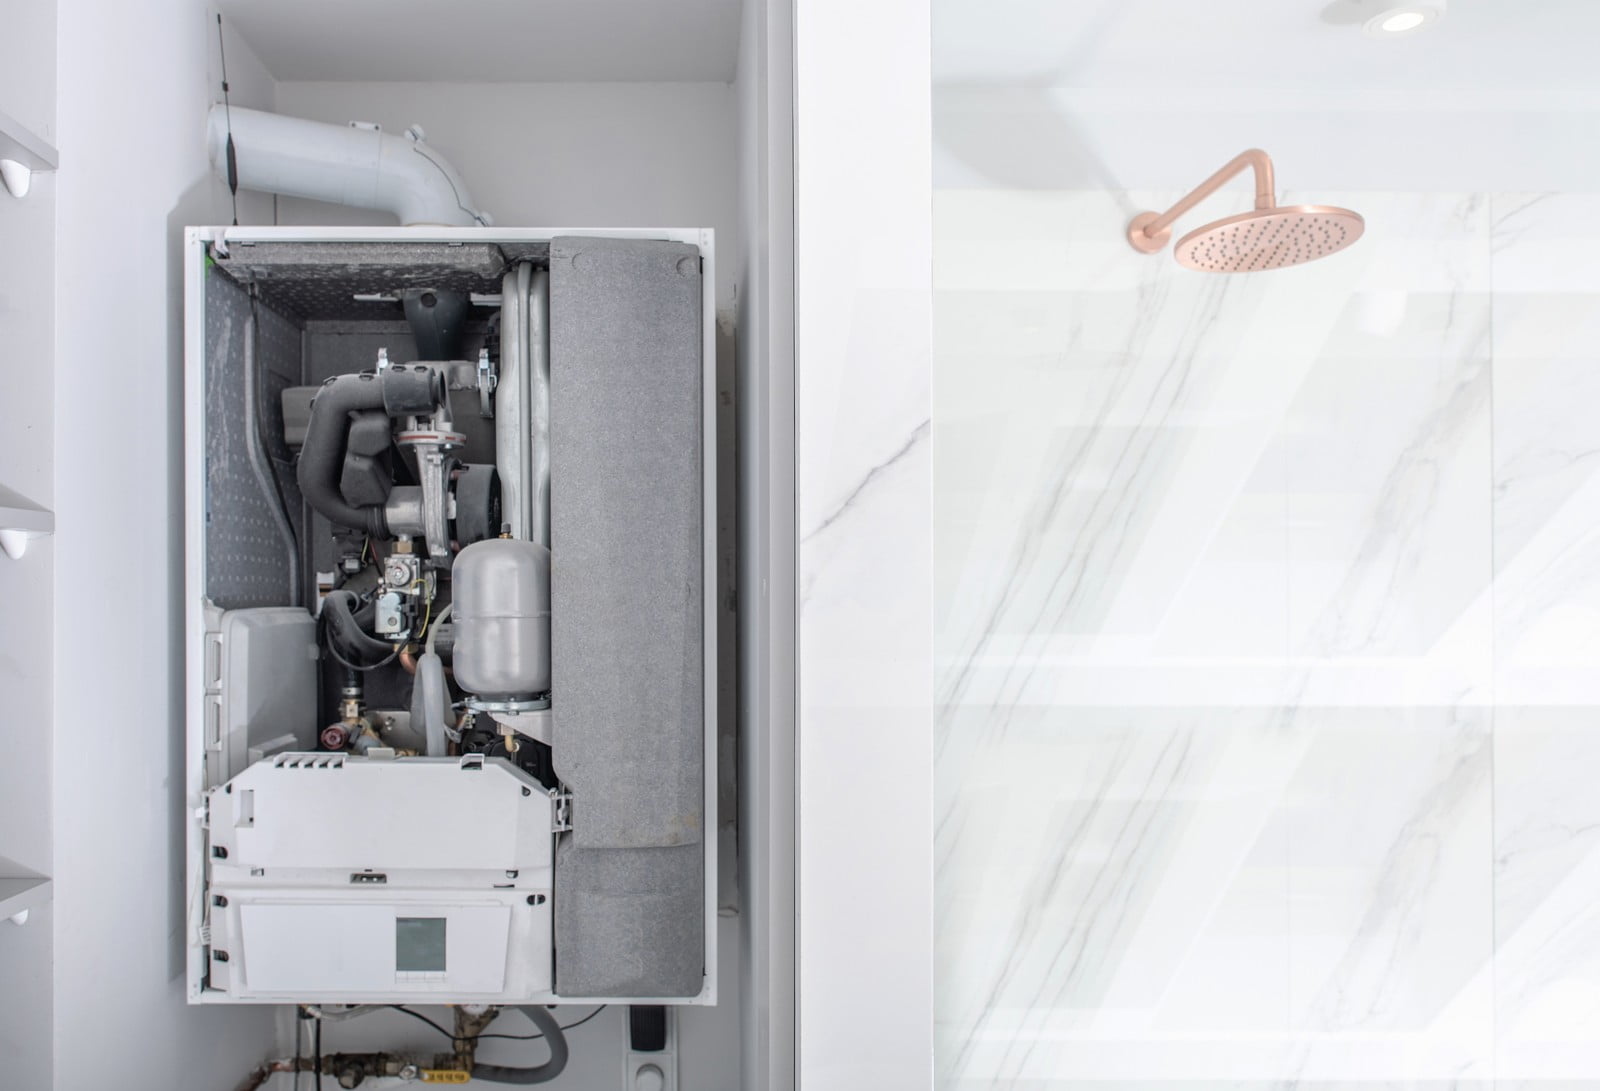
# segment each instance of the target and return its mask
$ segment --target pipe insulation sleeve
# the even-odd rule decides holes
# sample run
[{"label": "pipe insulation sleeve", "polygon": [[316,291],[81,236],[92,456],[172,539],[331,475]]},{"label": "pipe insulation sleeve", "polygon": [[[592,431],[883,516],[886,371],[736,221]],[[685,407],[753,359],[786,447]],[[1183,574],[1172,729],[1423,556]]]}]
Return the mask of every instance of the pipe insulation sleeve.
[{"label": "pipe insulation sleeve", "polygon": [[527,421],[530,478],[527,487],[530,509],[530,539],[548,549],[550,545],[550,387],[549,271],[543,268],[532,271],[526,303],[528,329],[527,346]]},{"label": "pipe insulation sleeve", "polygon": [[543,1065],[529,1068],[474,1064],[471,1075],[474,1080],[520,1085],[530,1085],[549,1082],[561,1074],[567,1063],[568,1047],[563,1030],[554,1015],[545,1006],[526,1005],[518,1007],[542,1033],[550,1052],[550,1057]]},{"label": "pipe insulation sleeve", "polygon": [[383,504],[357,508],[345,499],[340,483],[352,413],[379,410],[393,416],[428,413],[447,396],[443,376],[432,368],[393,366],[380,373],[341,374],[325,382],[314,397],[299,458],[296,477],[302,494],[313,509],[335,524],[367,532],[378,539],[389,538],[390,530]]},{"label": "pipe insulation sleeve", "polygon": [[501,357],[498,382],[494,394],[496,461],[501,488],[502,516],[513,538],[523,540],[530,538],[530,502],[526,470],[531,439],[527,413],[529,350],[527,343],[527,289],[532,277],[527,263],[519,263],[502,277]]},{"label": "pipe insulation sleeve", "polygon": [[218,104],[209,113],[207,143],[211,164],[220,176],[226,176],[228,134],[232,132],[239,185],[244,188],[392,212],[403,225],[479,226],[489,223],[488,217],[475,208],[463,181],[445,158],[412,133],[397,136],[366,126],[336,125]]},{"label": "pipe insulation sleeve", "polygon": [[337,589],[329,592],[323,599],[322,610],[347,647],[355,654],[389,655],[394,649],[390,644],[366,633],[355,613],[356,595],[349,591]]}]

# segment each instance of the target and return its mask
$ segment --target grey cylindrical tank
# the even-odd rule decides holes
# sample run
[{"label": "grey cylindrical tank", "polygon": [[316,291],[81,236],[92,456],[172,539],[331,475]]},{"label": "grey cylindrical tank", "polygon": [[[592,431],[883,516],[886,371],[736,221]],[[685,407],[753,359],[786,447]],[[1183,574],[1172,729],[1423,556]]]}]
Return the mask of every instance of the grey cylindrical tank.
[{"label": "grey cylindrical tank", "polygon": [[550,690],[550,551],[531,541],[502,538],[481,541],[463,548],[452,565],[455,681],[470,694],[492,700],[527,698]]}]

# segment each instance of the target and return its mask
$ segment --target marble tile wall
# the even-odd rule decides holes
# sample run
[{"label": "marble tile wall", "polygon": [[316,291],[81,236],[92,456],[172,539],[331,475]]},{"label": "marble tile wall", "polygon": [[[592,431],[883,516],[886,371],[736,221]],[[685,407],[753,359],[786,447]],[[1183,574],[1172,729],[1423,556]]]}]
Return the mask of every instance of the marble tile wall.
[{"label": "marble tile wall", "polygon": [[950,1091],[1008,1088],[1600,1089],[1600,485],[1600,198],[1465,194],[1317,194],[1365,214],[1369,237],[1344,255],[1265,276],[1209,277],[1128,250],[1120,232],[1130,214],[1176,195],[946,190],[935,198],[934,556],[936,689],[936,1034],[939,1086]]}]

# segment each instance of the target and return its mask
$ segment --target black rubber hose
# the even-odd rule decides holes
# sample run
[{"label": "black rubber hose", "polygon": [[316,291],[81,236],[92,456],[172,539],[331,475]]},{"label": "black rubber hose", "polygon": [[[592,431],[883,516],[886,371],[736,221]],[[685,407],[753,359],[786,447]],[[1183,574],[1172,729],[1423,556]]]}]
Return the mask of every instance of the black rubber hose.
[{"label": "black rubber hose", "polygon": [[354,593],[346,590],[333,590],[324,597],[322,610],[335,630],[338,637],[352,653],[359,656],[368,654],[380,656],[387,655],[393,651],[391,644],[371,636],[364,631],[354,612],[357,599]]},{"label": "black rubber hose", "polygon": [[391,537],[382,503],[359,508],[346,502],[340,486],[352,412],[380,410],[391,417],[432,413],[449,398],[442,373],[423,366],[394,365],[379,373],[344,374],[325,381],[313,400],[297,468],[297,479],[303,496],[313,509],[337,525],[363,531],[379,539]]},{"label": "black rubber hose", "polygon": [[314,397],[298,462],[297,479],[302,494],[313,509],[336,525],[364,531],[376,538],[385,539],[390,536],[382,504],[361,509],[346,502],[340,484],[351,412],[384,408],[383,385],[374,373],[340,375],[326,382]]},{"label": "black rubber hose", "polygon": [[563,1030],[554,1015],[544,1006],[527,1005],[518,1007],[541,1031],[550,1051],[550,1057],[543,1065],[529,1068],[474,1064],[471,1075],[474,1080],[520,1085],[529,1085],[549,1082],[561,1074],[568,1061],[568,1047]]}]

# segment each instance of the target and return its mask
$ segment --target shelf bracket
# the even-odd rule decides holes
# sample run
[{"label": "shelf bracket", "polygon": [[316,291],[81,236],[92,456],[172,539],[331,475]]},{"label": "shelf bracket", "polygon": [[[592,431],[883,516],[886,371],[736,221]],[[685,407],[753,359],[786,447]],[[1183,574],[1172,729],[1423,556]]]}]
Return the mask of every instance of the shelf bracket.
[{"label": "shelf bracket", "polygon": [[54,530],[54,514],[19,494],[0,484],[0,550],[14,560],[22,558],[29,540],[51,534]]},{"label": "shelf bracket", "polygon": [[0,112],[0,182],[13,197],[22,198],[30,191],[33,173],[54,171],[59,163],[56,150],[9,115]]}]

